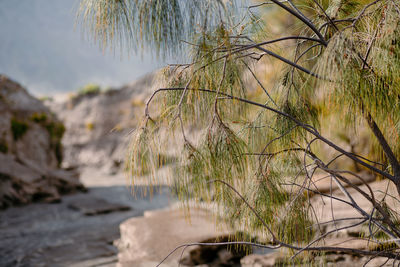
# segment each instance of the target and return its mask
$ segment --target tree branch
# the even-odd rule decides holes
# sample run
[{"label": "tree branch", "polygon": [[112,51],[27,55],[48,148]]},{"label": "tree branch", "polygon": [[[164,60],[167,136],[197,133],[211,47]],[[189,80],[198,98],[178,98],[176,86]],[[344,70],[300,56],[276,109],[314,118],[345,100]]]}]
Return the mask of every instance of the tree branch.
[{"label": "tree branch", "polygon": [[373,119],[370,113],[366,114],[366,119],[369,126],[381,146],[391,165],[393,169],[394,176],[392,180],[396,185],[399,193],[400,195],[400,164],[391,148],[387,142],[383,134],[376,123]]},{"label": "tree branch", "polygon": [[[236,100],[245,103],[263,108],[271,111],[288,119],[289,119],[305,130],[313,135],[332,148],[343,154],[349,158],[353,160],[374,172],[381,175],[386,178],[390,179],[391,181],[395,181],[394,176],[371,165],[367,163],[355,156],[351,153],[346,151],[326,138],[319,134],[317,130],[313,127],[300,121],[292,116],[288,114],[260,103],[234,96],[224,93],[220,92],[219,94],[233,100]],[[175,91],[192,90],[196,90],[202,92],[211,93],[215,94],[216,91],[205,89],[187,88],[177,87],[175,88],[161,88],[155,91],[150,98],[150,100],[154,98],[155,94],[162,91]],[[147,108],[150,102],[148,101],[146,106]]]}]

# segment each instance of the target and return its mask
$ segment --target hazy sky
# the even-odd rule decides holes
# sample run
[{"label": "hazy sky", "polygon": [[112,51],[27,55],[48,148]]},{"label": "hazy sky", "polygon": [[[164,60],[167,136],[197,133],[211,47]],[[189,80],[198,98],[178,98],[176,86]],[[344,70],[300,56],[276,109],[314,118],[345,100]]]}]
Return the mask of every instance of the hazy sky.
[{"label": "hazy sky", "polygon": [[118,55],[114,56],[110,53],[104,55],[95,44],[83,40],[79,28],[74,29],[75,15],[76,8],[79,4],[79,0],[0,0],[0,73],[8,76],[22,84],[32,93],[39,96],[72,91],[88,83],[96,83],[105,86],[118,86],[132,81],[145,74],[164,65],[146,54],[142,61],[141,56],[133,56],[129,59],[123,59]]}]

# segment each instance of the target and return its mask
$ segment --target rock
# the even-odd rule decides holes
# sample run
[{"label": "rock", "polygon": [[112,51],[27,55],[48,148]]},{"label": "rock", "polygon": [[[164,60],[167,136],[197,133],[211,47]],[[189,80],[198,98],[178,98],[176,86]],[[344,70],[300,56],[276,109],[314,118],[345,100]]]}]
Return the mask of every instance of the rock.
[{"label": "rock", "polygon": [[[322,173],[324,174],[318,174],[314,175],[312,179],[313,181],[312,189],[318,189],[319,192],[326,193],[337,190],[338,188],[337,184],[333,181],[331,181],[331,177],[326,175],[326,173]],[[365,183],[370,183],[376,180],[376,176],[366,171],[361,171],[363,172],[358,173],[359,177],[363,179],[363,181],[356,177],[352,175],[343,174],[352,184],[357,185],[362,185]],[[344,184],[344,187],[350,187],[346,184]]]},{"label": "rock", "polygon": [[62,142],[64,147],[64,156],[63,167],[92,167],[101,169],[108,174],[114,174],[122,170],[126,154],[126,149],[129,142],[129,135],[139,122],[144,114],[144,106],[146,100],[156,87],[156,81],[155,74],[150,74],[135,82],[118,89],[112,89],[104,92],[98,91],[90,93],[78,95],[62,101],[47,101],[46,104],[63,122],[66,127],[66,132]]},{"label": "rock", "polygon": [[279,262],[280,263],[284,262],[284,258],[285,258],[282,252],[280,251],[274,251],[274,252],[266,254],[252,254],[242,258],[240,262],[242,267],[266,267],[279,266]]},{"label": "rock", "polygon": [[[187,243],[198,242],[219,236],[228,234],[228,230],[224,227],[217,231],[214,224],[210,219],[210,215],[207,211],[200,209],[192,209],[190,215],[190,224],[188,218],[182,210],[175,209],[171,210],[165,210],[149,212],[145,212],[144,217],[133,218],[126,221],[120,225],[121,239],[116,243],[118,247],[119,251],[118,257],[119,261],[119,266],[147,266],[151,263],[158,263],[177,247]],[[177,267],[182,252],[182,248],[169,256],[165,263]],[[183,252],[183,257],[187,257],[191,253],[189,248]]]},{"label": "rock", "polygon": [[[365,228],[365,224],[342,231],[338,233],[335,230],[339,228],[354,224],[361,221],[356,219],[352,220],[346,220],[340,221],[340,219],[360,217],[360,213],[355,209],[344,202],[328,198],[329,197],[315,195],[311,198],[311,202],[314,207],[316,219],[320,222],[325,222],[332,221],[333,219],[337,220],[336,223],[331,223],[323,225],[323,233],[333,231],[333,233],[327,237],[329,238],[338,238],[359,237],[369,231]],[[385,192],[387,191],[389,196],[393,196],[397,194],[394,184],[387,180],[382,180],[369,183],[368,186],[373,190],[375,199],[382,199]],[[353,188],[348,187],[347,190],[359,207],[367,212],[371,212],[372,208],[372,204],[364,197]],[[400,203],[395,198],[387,197],[385,199],[386,204],[395,212],[400,212]],[[335,190],[331,193],[336,197],[348,201],[348,198],[339,190]],[[357,187],[365,192],[369,193],[369,190],[365,184]]]},{"label": "rock", "polygon": [[347,267],[360,266],[393,266],[393,260],[389,260],[383,257],[376,257],[372,258],[366,257],[361,257],[357,255],[352,255],[337,253],[335,254],[329,254],[325,256],[322,256],[315,258],[314,262],[320,263],[321,265],[334,267],[335,266]]},{"label": "rock", "polygon": [[36,201],[47,202],[56,202],[60,200],[60,194],[84,190],[77,173],[64,171],[59,168],[62,158],[62,152],[61,139],[64,132],[64,126],[50,111],[43,103],[33,97],[17,83],[4,76],[0,75],[0,209],[17,204],[24,204]]},{"label": "rock", "polygon": [[109,257],[102,257],[88,260],[80,262],[75,264],[71,264],[70,267],[91,267],[95,266],[108,267],[114,267],[118,261],[118,259],[116,255]]},{"label": "rock", "polygon": [[103,199],[95,198],[88,198],[90,199],[86,199],[83,201],[79,199],[78,199],[70,203],[68,207],[74,210],[75,210],[79,211],[88,216],[93,216],[95,215],[111,213],[117,211],[127,211],[131,209],[129,206],[113,203],[111,203]]},{"label": "rock", "polygon": [[[180,263],[187,266],[198,266],[203,264],[207,264],[207,266],[235,266],[240,264],[240,259],[252,251],[252,247],[242,247],[223,245],[214,245],[210,246],[197,246],[191,249],[189,255],[181,260]],[[220,236],[200,241],[200,243],[220,243],[227,242],[235,240],[235,236],[227,235],[223,236]]]},{"label": "rock", "polygon": [[241,263],[241,267],[263,267],[286,266],[339,266],[343,267],[364,266],[362,265],[368,262],[367,266],[393,266],[393,260],[387,261],[387,258],[377,257],[370,259],[367,257],[362,257],[355,255],[351,255],[339,253],[334,253],[328,254],[324,256],[319,256],[312,258],[312,262],[308,261],[298,264],[294,262],[288,262],[283,251],[275,251],[275,252],[262,255],[254,254],[242,258]]}]

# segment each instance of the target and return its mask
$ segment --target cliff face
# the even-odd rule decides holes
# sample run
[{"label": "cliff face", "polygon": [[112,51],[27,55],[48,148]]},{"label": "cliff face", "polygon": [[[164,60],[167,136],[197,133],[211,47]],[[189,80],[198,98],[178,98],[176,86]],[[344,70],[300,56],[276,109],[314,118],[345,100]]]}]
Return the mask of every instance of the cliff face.
[{"label": "cliff face", "polygon": [[63,167],[93,167],[101,170],[108,174],[113,174],[123,169],[123,163],[128,145],[130,133],[136,128],[138,121],[142,118],[144,109],[145,101],[156,87],[155,75],[150,74],[131,84],[125,86],[119,89],[113,89],[106,91],[97,91],[78,94],[66,100],[58,102],[47,101],[46,105],[59,117],[66,127],[66,131],[62,141],[64,148],[64,154]]},{"label": "cliff face", "polygon": [[0,209],[16,204],[24,204],[35,201],[57,201],[61,194],[83,189],[79,181],[79,177],[76,173],[60,169],[62,158],[62,148],[61,139],[65,130],[63,124],[38,100],[33,97],[23,88],[18,84],[4,76],[0,75]]}]

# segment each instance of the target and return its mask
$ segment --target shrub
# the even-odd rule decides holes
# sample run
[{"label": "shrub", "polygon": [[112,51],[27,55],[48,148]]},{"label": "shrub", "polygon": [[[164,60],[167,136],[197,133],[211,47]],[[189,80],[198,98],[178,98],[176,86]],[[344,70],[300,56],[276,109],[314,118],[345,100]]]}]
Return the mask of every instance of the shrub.
[{"label": "shrub", "polygon": [[44,125],[47,130],[49,134],[51,140],[50,142],[51,148],[53,148],[55,152],[56,160],[57,158],[58,165],[60,165],[62,161],[62,145],[61,141],[63,136],[65,132],[65,127],[62,123],[58,122],[51,122]]},{"label": "shrub", "polygon": [[86,128],[89,132],[90,131],[94,130],[95,126],[95,124],[91,122],[87,122],[89,123],[86,123]]},{"label": "shrub", "polygon": [[92,94],[96,94],[100,92],[101,92],[101,87],[99,85],[90,83],[92,84],[88,84],[78,90],[78,96],[80,96]]},{"label": "shrub", "polygon": [[32,113],[31,119],[33,122],[40,123],[45,123],[47,120],[47,114],[45,113],[34,113],[33,115]]},{"label": "shrub", "polygon": [[52,102],[54,100],[53,97],[47,96],[41,96],[43,97],[39,97],[39,100],[43,102],[48,101]]},{"label": "shrub", "polygon": [[11,128],[14,140],[18,140],[27,132],[28,128],[29,128],[27,123],[18,119],[14,117],[11,119]]},{"label": "shrub", "polygon": [[6,154],[8,151],[8,146],[6,142],[4,141],[6,140],[0,140],[0,152]]}]

